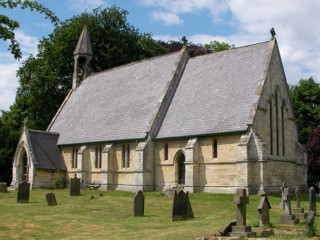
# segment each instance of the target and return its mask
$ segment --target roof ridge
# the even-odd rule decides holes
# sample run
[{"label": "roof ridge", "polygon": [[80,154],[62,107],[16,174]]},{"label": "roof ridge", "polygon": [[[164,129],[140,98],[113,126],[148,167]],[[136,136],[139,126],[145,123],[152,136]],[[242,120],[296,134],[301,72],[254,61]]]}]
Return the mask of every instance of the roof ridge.
[{"label": "roof ridge", "polygon": [[43,130],[32,129],[28,128],[29,133],[30,132],[39,133],[48,134],[55,135],[59,135],[59,133],[57,132],[50,132]]},{"label": "roof ridge", "polygon": [[92,74],[87,77],[86,81],[93,76],[96,76],[103,73],[108,72],[119,69],[127,67],[138,64],[145,62],[147,62],[162,58],[177,54],[177,55],[180,54],[180,51],[176,51],[174,52],[173,52],[157,56],[152,57],[139,60],[128,63],[121,65],[106,69]]}]

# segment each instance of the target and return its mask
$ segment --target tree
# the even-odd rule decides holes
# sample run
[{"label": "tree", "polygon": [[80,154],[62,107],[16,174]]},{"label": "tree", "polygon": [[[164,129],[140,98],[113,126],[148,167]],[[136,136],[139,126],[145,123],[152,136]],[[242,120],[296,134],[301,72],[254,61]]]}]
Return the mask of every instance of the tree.
[{"label": "tree", "polygon": [[235,45],[233,44],[231,45],[227,43],[223,42],[221,42],[214,40],[212,43],[212,40],[209,44],[205,44],[204,47],[207,49],[212,50],[210,51],[214,52],[222,51],[230,49],[235,48]]},{"label": "tree", "polygon": [[[196,45],[197,44],[189,43],[187,44],[189,51],[190,57],[193,57],[206,54],[209,53],[227,50],[235,47],[234,45],[230,45],[226,43],[222,42],[221,43],[215,40],[214,41],[213,43],[211,40],[210,44],[204,44],[204,46],[200,44]],[[158,41],[159,44],[166,48],[171,52],[173,52],[181,50],[184,44],[182,42],[172,41],[165,42],[163,41]]]},{"label": "tree", "polygon": [[[13,55],[15,59],[19,59],[22,57],[19,43],[17,41],[15,38],[14,30],[20,27],[20,23],[12,19],[7,16],[0,14],[0,39],[4,40],[4,41],[8,40],[12,43],[9,46],[8,50],[10,50]],[[0,7],[4,8],[13,9],[18,8],[25,9],[29,8],[32,11],[36,11],[45,14],[45,18],[49,18],[53,24],[57,25],[59,21],[52,11],[40,4],[35,1],[24,0],[0,0]]]},{"label": "tree", "polygon": [[313,129],[310,133],[308,141],[306,145],[308,165],[309,166],[308,171],[308,185],[316,187],[317,189],[319,188],[320,180],[320,127],[316,127],[318,128]]},{"label": "tree", "polygon": [[311,76],[309,79],[301,79],[297,85],[290,86],[289,89],[293,107],[299,132],[299,140],[301,144],[306,144],[308,140],[309,134],[311,130],[319,126],[320,122],[320,84],[315,82]]}]

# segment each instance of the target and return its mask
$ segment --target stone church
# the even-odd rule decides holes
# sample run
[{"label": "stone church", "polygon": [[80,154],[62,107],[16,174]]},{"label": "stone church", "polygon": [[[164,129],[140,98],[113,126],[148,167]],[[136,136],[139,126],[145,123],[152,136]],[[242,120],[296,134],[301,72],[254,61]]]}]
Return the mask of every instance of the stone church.
[{"label": "stone church", "polygon": [[[65,171],[68,179],[76,174],[83,182],[99,185],[102,190],[116,189],[130,191],[142,190],[149,191],[179,186],[190,192],[233,193],[240,187],[246,188],[251,192],[256,193],[262,183],[266,191],[277,192],[284,181],[288,184],[305,188],[307,183],[307,170],[305,150],[298,142],[297,128],[289,96],[286,78],[277,42],[274,37],[269,41],[190,58],[187,47],[177,52],[125,65],[90,75],[90,63],[93,53],[87,28],[85,26],[74,53],[74,71],[72,88],[45,132],[29,130],[25,127],[19,142],[13,162],[13,186],[25,178],[34,187],[49,187],[50,172],[57,169]],[[35,156],[38,148],[44,153]],[[42,140],[35,140],[37,136],[42,136]]]}]

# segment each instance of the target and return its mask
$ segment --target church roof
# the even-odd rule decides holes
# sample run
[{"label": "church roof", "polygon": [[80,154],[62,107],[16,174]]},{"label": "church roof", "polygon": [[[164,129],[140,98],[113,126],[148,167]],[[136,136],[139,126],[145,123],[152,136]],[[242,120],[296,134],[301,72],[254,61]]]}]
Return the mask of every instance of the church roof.
[{"label": "church roof", "polygon": [[54,170],[58,169],[63,170],[67,170],[59,148],[57,145],[59,134],[55,133],[41,131],[28,129],[28,135],[30,142],[29,141],[30,149],[34,157],[33,159],[33,163],[36,169],[50,169]]},{"label": "church roof", "polygon": [[235,132],[247,130],[251,111],[254,106],[256,88],[260,82],[264,80],[270,57],[270,41],[252,45],[200,56],[194,58],[190,58],[178,87],[159,132],[157,138],[166,138]]},{"label": "church roof", "polygon": [[81,85],[72,92],[47,130],[60,133],[58,144],[61,145],[82,143],[131,139],[142,139],[146,137],[146,132],[150,131],[150,127],[157,111],[158,105],[170,81],[170,77],[179,58],[179,52],[122,66],[91,75],[83,81]]},{"label": "church roof", "polygon": [[[105,142],[145,138],[155,120],[161,102],[166,92],[172,78],[172,74],[176,69],[181,57],[180,53],[174,53],[126,65],[91,75],[83,81],[81,85],[70,93],[47,130],[60,133],[58,145],[78,144],[93,142]],[[258,99],[257,88],[264,81],[269,64],[271,51],[274,41],[270,41],[191,58],[188,61],[171,103],[163,106],[169,106],[164,117],[159,131],[156,138],[170,138],[246,131],[252,120]]]}]

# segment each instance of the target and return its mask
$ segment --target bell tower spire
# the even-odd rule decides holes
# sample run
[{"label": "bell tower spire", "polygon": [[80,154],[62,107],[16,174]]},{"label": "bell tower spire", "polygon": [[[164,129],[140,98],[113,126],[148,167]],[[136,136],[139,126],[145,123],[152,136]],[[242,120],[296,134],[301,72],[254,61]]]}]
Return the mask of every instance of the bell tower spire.
[{"label": "bell tower spire", "polygon": [[73,80],[72,89],[75,90],[81,83],[90,73],[91,72],[90,63],[92,59],[93,52],[88,30],[86,24],[83,29],[81,34],[74,52],[74,67]]}]

